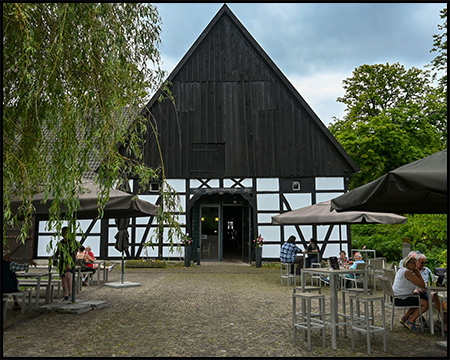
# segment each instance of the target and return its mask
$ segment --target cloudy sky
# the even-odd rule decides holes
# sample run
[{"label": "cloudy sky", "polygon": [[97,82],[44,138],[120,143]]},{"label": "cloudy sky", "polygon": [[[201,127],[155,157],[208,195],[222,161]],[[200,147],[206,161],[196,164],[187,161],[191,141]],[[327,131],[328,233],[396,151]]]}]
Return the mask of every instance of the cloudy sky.
[{"label": "cloudy sky", "polygon": [[[342,81],[352,75],[352,71],[364,64],[381,64],[398,62],[408,68],[414,67],[421,68],[430,63],[437,53],[430,53],[433,41],[433,35],[440,33],[437,26],[443,23],[439,13],[447,3],[246,3],[226,3],[231,10],[327,126],[331,121],[333,116],[342,118],[345,108],[343,104],[336,102],[337,97],[343,96]],[[220,9],[224,3],[158,3],[157,7],[162,20],[162,30],[160,50],[163,62],[163,69],[171,72]]]}]

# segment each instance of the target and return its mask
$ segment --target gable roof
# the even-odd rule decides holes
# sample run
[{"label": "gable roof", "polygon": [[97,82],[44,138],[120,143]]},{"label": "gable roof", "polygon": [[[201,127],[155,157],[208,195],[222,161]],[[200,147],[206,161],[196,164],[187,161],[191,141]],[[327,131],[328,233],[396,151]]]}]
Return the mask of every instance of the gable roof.
[{"label": "gable roof", "polygon": [[[271,76],[275,77],[276,81],[282,85],[307,113],[319,130],[328,140],[349,166],[347,175],[354,173],[359,171],[359,167],[347,153],[329,131],[313,110],[281,71],[233,13],[225,3],[180,61],[168,77],[167,81],[171,83],[176,79],[180,79],[184,70],[189,64],[195,53],[206,43],[206,39],[214,35],[212,33],[220,21],[226,17],[238,31],[240,36],[243,37],[252,49],[270,70]],[[160,89],[150,100],[146,106],[141,111],[141,116],[148,116],[151,110],[156,104],[161,94]]]}]

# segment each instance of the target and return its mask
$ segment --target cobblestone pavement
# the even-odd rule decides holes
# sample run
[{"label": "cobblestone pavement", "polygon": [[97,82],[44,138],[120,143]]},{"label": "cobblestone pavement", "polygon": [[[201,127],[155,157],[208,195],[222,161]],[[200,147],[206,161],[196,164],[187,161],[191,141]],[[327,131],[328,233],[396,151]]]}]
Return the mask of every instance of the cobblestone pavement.
[{"label": "cobblestone pavement", "polygon": [[[364,337],[356,341],[355,351],[351,349],[350,337],[346,338],[341,330],[338,339],[338,350],[331,349],[329,329],[326,336],[327,341],[326,348],[322,347],[320,332],[313,332],[311,352],[306,350],[306,343],[300,333],[294,347],[292,325],[292,287],[280,286],[280,268],[264,267],[258,269],[243,263],[212,263],[202,262],[201,266],[134,269],[125,269],[124,281],[137,282],[142,286],[120,289],[97,285],[86,287],[75,297],[79,300],[103,300],[108,302],[108,307],[78,314],[36,312],[27,312],[23,315],[9,308],[7,319],[3,326],[3,357],[10,357],[252,357],[368,357]],[[388,353],[382,351],[382,336],[377,334],[372,341],[372,357],[403,357],[445,358],[447,353],[436,347],[436,342],[444,339],[439,335],[431,335],[427,329],[424,333],[415,333],[405,328],[396,319],[393,333],[388,330],[387,343]],[[121,268],[117,265],[109,275],[109,282],[121,281]],[[328,288],[323,288],[325,294],[329,294]]]}]

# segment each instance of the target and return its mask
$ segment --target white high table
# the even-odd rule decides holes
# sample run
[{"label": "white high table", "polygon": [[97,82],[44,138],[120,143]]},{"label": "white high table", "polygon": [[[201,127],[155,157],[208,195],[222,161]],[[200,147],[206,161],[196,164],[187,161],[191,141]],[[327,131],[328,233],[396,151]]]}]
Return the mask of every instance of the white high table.
[{"label": "white high table", "polygon": [[337,349],[337,338],[338,326],[346,324],[347,322],[339,323],[338,318],[339,315],[338,310],[338,296],[337,292],[339,277],[346,274],[363,274],[364,278],[364,292],[367,293],[367,289],[368,273],[367,269],[363,270],[349,269],[334,270],[326,268],[303,268],[301,271],[301,284],[302,292],[305,292],[306,280],[306,274],[315,275],[320,275],[324,277],[329,277],[330,281],[330,297],[331,317],[330,321],[331,329],[331,337],[332,349]]}]

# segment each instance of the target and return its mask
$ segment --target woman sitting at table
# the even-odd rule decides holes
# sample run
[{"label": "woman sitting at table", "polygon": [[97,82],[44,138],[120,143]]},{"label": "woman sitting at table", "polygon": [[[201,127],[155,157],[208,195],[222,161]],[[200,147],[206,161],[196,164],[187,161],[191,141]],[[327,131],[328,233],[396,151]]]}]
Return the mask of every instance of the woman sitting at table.
[{"label": "woman sitting at table", "polygon": [[[424,299],[410,296],[406,296],[409,294],[413,295],[415,291],[416,287],[425,288],[426,286],[419,269],[416,266],[416,258],[408,255],[403,261],[403,267],[398,269],[392,288],[393,288],[394,295],[407,295],[402,298],[395,298],[395,305],[402,306],[406,306],[421,305],[421,309],[422,315],[428,308],[428,301]],[[416,319],[420,316],[420,312],[419,308],[409,308],[399,322],[409,329],[417,332],[419,329],[415,324]]]},{"label": "woman sitting at table", "polygon": [[311,267],[311,263],[317,263],[318,259],[319,247],[318,247],[316,239],[312,238],[311,238],[308,245],[303,252],[311,253],[318,253],[316,254],[308,254],[308,256],[306,260],[306,268],[310,268]]},{"label": "woman sitting at table", "polygon": [[[85,253],[87,256],[86,261],[87,259],[87,267],[97,269],[99,269],[99,264],[95,264],[94,262],[96,259],[94,256],[94,255],[90,246],[88,244],[85,249]],[[113,264],[110,266],[105,268],[109,271],[111,271],[114,266],[114,264]],[[102,266],[101,264],[100,269],[104,269],[103,264]]]},{"label": "woman sitting at table", "polygon": [[[76,255],[75,264],[76,266],[80,266],[80,271],[84,273],[89,272],[93,273],[92,274],[92,275],[96,273],[94,268],[89,268],[87,265],[87,256],[84,252],[85,248],[82,244],[78,249],[78,253]],[[83,285],[87,287],[87,281],[88,277],[87,275],[83,275]]]},{"label": "woman sitting at table", "polygon": [[340,268],[349,267],[353,262],[348,260],[348,259],[346,256],[346,252],[343,250],[341,250],[339,254],[338,263]]}]

